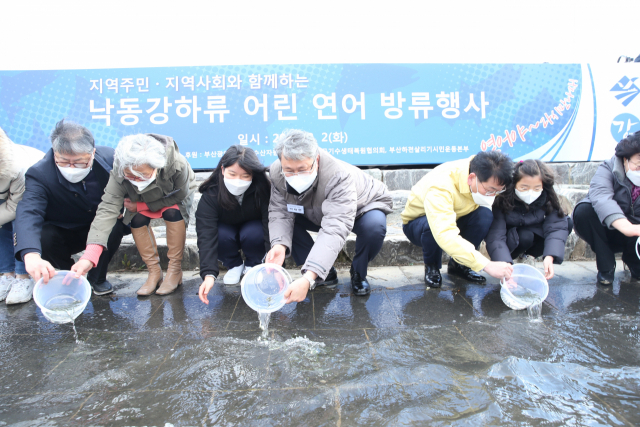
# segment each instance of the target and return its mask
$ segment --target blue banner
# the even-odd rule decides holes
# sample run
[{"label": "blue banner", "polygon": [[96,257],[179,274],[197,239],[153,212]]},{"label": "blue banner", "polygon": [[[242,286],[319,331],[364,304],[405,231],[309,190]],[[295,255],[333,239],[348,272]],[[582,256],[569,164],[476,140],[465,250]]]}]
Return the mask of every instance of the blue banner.
[{"label": "blue banner", "polygon": [[321,147],[335,156],[356,165],[388,165],[435,164],[466,157],[481,150],[503,150],[515,159],[533,157],[551,161],[601,160],[611,156],[613,146],[626,133],[640,129],[640,104],[636,80],[640,74],[640,67],[627,64],[601,69],[579,64],[324,64],[316,65],[258,65],[42,71],[0,71],[0,125],[14,142],[46,150],[50,147],[48,135],[56,122],[64,117],[88,127],[94,134],[97,144],[115,147],[121,137],[135,133],[158,133],[173,136],[194,169],[214,168],[227,147],[235,143],[253,147],[267,166],[276,158],[272,150],[275,137],[286,128],[299,128],[313,133]]}]

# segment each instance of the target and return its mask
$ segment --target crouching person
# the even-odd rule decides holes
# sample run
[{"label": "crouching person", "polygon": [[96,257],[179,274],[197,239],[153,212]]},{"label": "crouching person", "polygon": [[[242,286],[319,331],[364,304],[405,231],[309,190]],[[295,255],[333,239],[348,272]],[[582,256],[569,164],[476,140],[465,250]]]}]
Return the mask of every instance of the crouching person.
[{"label": "crouching person", "polygon": [[490,261],[479,252],[478,248],[488,232],[493,220],[492,207],[496,194],[503,192],[512,179],[513,164],[509,157],[498,151],[492,152],[481,152],[469,158],[445,163],[437,167],[414,185],[402,215],[404,233],[412,243],[422,247],[425,266],[425,283],[430,287],[440,287],[442,282],[440,270],[443,249],[450,257],[447,274],[459,276],[470,282],[484,283],[486,279],[477,272],[483,271],[496,278],[509,278],[512,272],[512,266],[508,263]]},{"label": "crouching person", "polygon": [[[333,265],[349,233],[353,232],[357,235],[355,255],[350,269],[352,291],[357,295],[368,295],[371,289],[366,279],[368,264],[380,251],[386,234],[386,215],[392,211],[392,198],[385,185],[355,167],[335,158],[320,149],[313,134],[299,130],[287,130],[275,140],[275,149],[278,159],[270,166],[271,196],[269,208],[269,233],[271,240],[271,249],[267,255],[266,262],[282,264],[286,255],[291,255],[297,264],[302,266],[303,277],[293,282],[285,293],[286,302],[298,302],[304,300],[308,291],[314,289],[316,285],[337,284],[337,273]],[[308,231],[318,232],[315,243]]]},{"label": "crouching person", "polygon": [[560,206],[559,198],[554,189],[554,176],[549,167],[539,160],[529,159],[515,164],[513,181],[506,191],[498,196],[493,207],[494,220],[486,238],[486,247],[491,260],[512,263],[514,259],[526,254],[535,257],[544,256],[543,262],[545,278],[549,281],[554,275],[553,265],[563,263],[566,241],[573,228],[573,223]]},{"label": "crouching person", "polygon": [[[254,150],[240,145],[234,145],[227,150],[220,160],[218,166],[211,175],[199,188],[202,195],[195,214],[200,260],[200,274],[203,280],[199,290],[200,299],[208,304],[207,296],[219,274],[218,260],[229,269],[223,279],[225,285],[236,285],[250,268],[261,263],[270,247],[268,224],[268,211],[270,192],[270,185],[265,169]],[[244,262],[241,256],[240,249],[246,258]]]},{"label": "crouching person", "polygon": [[597,275],[597,283],[604,286],[610,286],[613,282],[616,268],[615,253],[622,252],[622,261],[628,266],[633,279],[640,280],[640,261],[636,253],[636,242],[640,232],[640,131],[623,138],[616,146],[614,156],[600,165],[591,181],[588,196],[575,206],[573,216],[576,233],[589,244],[596,255]]},{"label": "crouching person", "polygon": [[[15,256],[19,260],[24,260],[26,270],[36,281],[43,277],[46,283],[55,273],[55,268],[68,271],[74,264],[72,255],[82,251],[85,247],[91,224],[94,219],[112,169],[114,150],[110,147],[96,146],[91,132],[83,126],[62,120],[58,122],[51,135],[52,149],[47,152],[43,159],[28,169],[25,175],[25,191],[17,209],[14,231]],[[106,280],[108,263],[119,247],[123,234],[129,234],[129,228],[120,220],[112,222],[110,228],[106,230],[105,245],[107,249],[96,260],[96,268],[89,273],[87,278],[95,294],[100,295],[113,292],[112,285]]]},{"label": "crouching person", "polygon": [[[101,203],[88,235],[85,255],[71,268],[80,276],[95,267],[102,251],[107,245],[109,231],[117,220],[123,205],[126,210],[123,223],[130,224],[136,246],[148,270],[148,278],[142,287],[137,291],[137,295],[146,296],[155,293],[162,295],[171,294],[182,282],[182,273],[181,266],[186,238],[186,230],[189,220],[189,214],[196,188],[195,175],[187,161],[179,152],[177,144],[171,137],[153,134],[139,134],[124,137],[119,143],[115,151],[114,165]],[[160,265],[157,246],[150,222],[153,218],[163,218],[165,222],[169,263],[164,281]]]},{"label": "crouching person", "polygon": [[42,158],[44,153],[34,148],[15,144],[9,139],[2,129],[0,129],[0,301],[6,300],[7,305],[26,302],[31,299],[34,282],[27,273],[23,262],[16,259],[14,255],[13,222],[16,217],[16,210],[18,202],[22,199],[25,188],[25,173],[28,168]]}]

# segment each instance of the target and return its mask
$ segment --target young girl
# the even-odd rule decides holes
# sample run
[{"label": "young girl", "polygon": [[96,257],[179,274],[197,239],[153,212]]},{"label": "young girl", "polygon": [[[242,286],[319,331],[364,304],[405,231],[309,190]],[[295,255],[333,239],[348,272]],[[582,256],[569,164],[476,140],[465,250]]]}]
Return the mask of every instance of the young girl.
[{"label": "young girl", "polygon": [[554,183],[553,172],[542,161],[531,159],[515,163],[513,183],[497,197],[493,206],[494,219],[486,239],[486,247],[492,261],[502,261],[512,263],[514,258],[526,254],[536,257],[543,256],[544,273],[547,280],[554,276],[553,264],[561,264],[563,260],[566,240],[573,227],[572,221],[561,208],[558,197],[553,187]]},{"label": "young girl", "polygon": [[[203,280],[199,290],[200,299],[208,305],[207,295],[213,286],[219,273],[218,259],[228,268],[223,280],[226,285],[236,285],[249,268],[261,263],[264,256],[270,248],[268,225],[268,209],[270,197],[270,184],[263,166],[253,150],[239,145],[234,145],[227,150],[220,160],[218,166],[199,189],[202,194],[196,213],[197,242],[200,256],[200,274]],[[244,263],[240,253],[240,248],[246,259]]]}]

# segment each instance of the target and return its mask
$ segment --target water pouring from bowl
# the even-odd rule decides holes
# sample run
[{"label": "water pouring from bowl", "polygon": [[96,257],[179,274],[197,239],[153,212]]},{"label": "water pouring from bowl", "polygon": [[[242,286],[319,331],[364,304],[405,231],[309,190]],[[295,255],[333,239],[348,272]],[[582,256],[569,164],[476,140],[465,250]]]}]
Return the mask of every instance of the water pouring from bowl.
[{"label": "water pouring from bowl", "polygon": [[288,272],[279,265],[266,263],[258,265],[251,268],[243,278],[241,282],[241,292],[244,300],[248,306],[258,312],[260,320],[261,329],[264,331],[263,336],[266,336],[270,315],[271,313],[278,310],[284,306],[285,302],[284,295],[287,288],[291,282],[291,278]]},{"label": "water pouring from bowl", "polygon": [[511,309],[516,310],[530,309],[535,312],[539,312],[539,308],[548,295],[549,290],[547,281],[542,273],[534,267],[524,264],[516,264],[513,268],[513,273],[508,281],[504,279],[500,281],[501,287],[500,295],[504,303]]},{"label": "water pouring from bowl", "polygon": [[74,272],[64,271],[59,271],[45,284],[42,278],[36,284],[33,291],[33,298],[39,308],[46,319],[54,323],[60,324],[73,322],[84,310],[91,296],[91,286],[85,277],[76,278]]}]

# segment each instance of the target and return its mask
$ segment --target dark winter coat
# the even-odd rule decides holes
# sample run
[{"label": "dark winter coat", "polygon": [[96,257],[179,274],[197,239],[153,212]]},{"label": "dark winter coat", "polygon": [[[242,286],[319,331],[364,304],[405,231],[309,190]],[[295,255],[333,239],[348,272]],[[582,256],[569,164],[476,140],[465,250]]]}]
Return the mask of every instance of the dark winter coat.
[{"label": "dark winter coat", "polygon": [[506,214],[497,208],[493,208],[494,220],[485,240],[487,251],[492,261],[500,261],[512,263],[511,253],[519,244],[518,229],[528,229],[545,240],[543,256],[552,256],[555,264],[561,264],[564,258],[565,246],[568,235],[568,222],[566,216],[559,217],[556,209],[547,216],[543,208],[547,198],[545,190],[532,204],[528,205],[516,198],[514,209]]},{"label": "dark winter coat", "polygon": [[[16,218],[14,224],[14,241],[16,258],[22,261],[21,253],[36,252],[41,253],[41,232],[44,224],[51,224],[62,228],[71,230],[90,226],[96,215],[96,210],[93,203],[82,190],[82,183],[71,183],[64,178],[55,164],[53,151],[51,148],[40,161],[29,168],[25,175],[25,189],[22,200],[18,203]],[[97,146],[92,168],[101,189],[106,187],[113,164],[114,154],[114,149],[103,146]]]},{"label": "dark winter coat", "polygon": [[218,222],[230,225],[239,225],[252,220],[262,220],[265,248],[265,254],[270,250],[268,209],[269,205],[269,193],[259,197],[254,182],[243,195],[242,204],[231,210],[224,210],[218,202],[218,185],[214,185],[206,190],[202,195],[195,214],[196,222],[197,242],[200,260],[200,274],[203,279],[208,275],[218,276],[219,272],[218,261]]},{"label": "dark winter coat", "polygon": [[640,196],[634,203],[632,200],[632,193],[633,185],[626,176],[623,160],[615,156],[600,165],[592,179],[587,197],[578,203],[591,203],[598,217],[604,226],[613,229],[612,224],[616,219],[627,218],[632,224],[640,224]]}]

